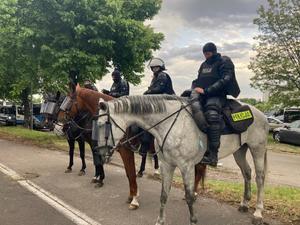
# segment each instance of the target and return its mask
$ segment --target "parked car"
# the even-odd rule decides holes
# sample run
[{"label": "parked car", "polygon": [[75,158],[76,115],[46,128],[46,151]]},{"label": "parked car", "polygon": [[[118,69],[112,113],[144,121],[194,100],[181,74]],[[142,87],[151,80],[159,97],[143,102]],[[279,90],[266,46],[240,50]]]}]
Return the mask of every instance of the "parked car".
[{"label": "parked car", "polygon": [[293,144],[296,145],[300,145],[300,120],[297,120],[286,126],[279,128],[275,128],[273,132],[273,137],[275,141]]},{"label": "parked car", "polygon": [[15,126],[16,124],[16,120],[15,109],[13,107],[9,107],[3,106],[0,108],[0,124],[3,125],[11,125]]},{"label": "parked car", "polygon": [[290,124],[286,123],[285,123],[278,119],[274,117],[267,117],[267,118],[269,125],[269,131],[272,132],[274,132],[272,131],[276,128],[287,126]]},{"label": "parked car", "polygon": [[20,125],[24,124],[24,112],[23,107],[19,106],[11,105],[13,106],[1,106],[0,111],[0,124],[5,125]]},{"label": "parked car", "polygon": [[284,122],[284,115],[278,115],[280,116],[278,116],[274,117],[282,122]]}]

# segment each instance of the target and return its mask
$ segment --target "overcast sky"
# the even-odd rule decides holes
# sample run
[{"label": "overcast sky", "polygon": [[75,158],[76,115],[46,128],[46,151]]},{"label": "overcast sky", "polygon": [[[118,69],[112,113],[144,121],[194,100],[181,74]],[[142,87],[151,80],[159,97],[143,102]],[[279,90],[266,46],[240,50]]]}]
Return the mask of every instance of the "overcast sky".
[{"label": "overcast sky", "polygon": [[[256,11],[261,4],[266,4],[266,0],[228,0],[224,1],[216,0],[163,0],[163,5],[161,10],[157,16],[149,23],[154,27],[156,31],[164,33],[165,37],[160,50],[155,52],[154,56],[162,58],[166,63],[167,71],[172,77],[174,87],[177,94],[181,94],[182,91],[189,88],[192,80],[196,78],[198,69],[203,60],[202,47],[207,42],[215,42],[221,54],[231,57],[236,67],[236,75],[241,88],[241,93],[240,97],[248,97],[261,98],[262,94],[257,90],[250,88],[250,79],[253,74],[248,68],[250,57],[254,55],[251,50],[254,42],[253,38],[258,32],[257,27],[253,24],[253,20],[257,15]],[[142,84],[136,87],[131,86],[131,94],[141,94],[146,91],[152,78],[151,72],[146,68]],[[112,83],[110,76],[106,76],[102,81],[97,82],[97,86],[101,89],[110,87]]]}]

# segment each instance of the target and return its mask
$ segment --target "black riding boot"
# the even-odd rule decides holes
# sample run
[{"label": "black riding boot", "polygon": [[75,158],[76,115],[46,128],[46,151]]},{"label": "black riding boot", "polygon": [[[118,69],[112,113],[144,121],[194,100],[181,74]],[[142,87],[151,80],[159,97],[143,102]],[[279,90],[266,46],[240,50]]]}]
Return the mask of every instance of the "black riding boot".
[{"label": "black riding boot", "polygon": [[193,102],[191,106],[194,120],[195,120],[196,124],[201,131],[206,132],[207,132],[208,125],[204,114],[203,112],[203,108],[201,104],[200,94],[199,94],[193,90],[191,94],[191,99]]}]

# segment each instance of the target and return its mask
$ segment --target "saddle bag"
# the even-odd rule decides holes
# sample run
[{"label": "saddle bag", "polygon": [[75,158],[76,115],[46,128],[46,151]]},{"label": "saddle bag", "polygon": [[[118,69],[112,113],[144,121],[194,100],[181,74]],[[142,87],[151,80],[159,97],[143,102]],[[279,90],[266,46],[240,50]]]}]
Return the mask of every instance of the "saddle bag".
[{"label": "saddle bag", "polygon": [[254,121],[253,113],[248,105],[242,105],[237,102],[233,100],[229,102],[228,106],[223,109],[223,113],[225,121],[232,129],[235,133],[241,133],[245,132]]}]

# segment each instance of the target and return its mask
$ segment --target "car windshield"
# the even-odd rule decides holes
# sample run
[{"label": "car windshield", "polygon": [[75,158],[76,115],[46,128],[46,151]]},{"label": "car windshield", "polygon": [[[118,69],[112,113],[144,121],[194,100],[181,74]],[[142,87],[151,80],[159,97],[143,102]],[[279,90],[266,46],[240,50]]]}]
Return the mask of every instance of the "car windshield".
[{"label": "car windshield", "polygon": [[290,122],[295,121],[300,119],[300,111],[298,110],[294,110],[296,111],[288,110],[290,111],[286,111],[284,114],[285,121]]},{"label": "car windshield", "polygon": [[1,113],[9,115],[15,115],[15,109],[12,107],[5,107],[1,109]]},{"label": "car windshield", "polygon": [[290,124],[291,129],[292,128],[300,128],[300,120],[293,122]]}]

